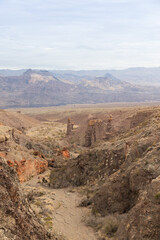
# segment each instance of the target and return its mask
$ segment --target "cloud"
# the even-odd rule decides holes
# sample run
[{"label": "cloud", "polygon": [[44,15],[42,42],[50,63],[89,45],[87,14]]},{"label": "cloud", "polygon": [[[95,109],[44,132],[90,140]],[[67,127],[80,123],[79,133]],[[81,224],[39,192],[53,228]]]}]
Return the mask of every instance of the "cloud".
[{"label": "cloud", "polygon": [[0,51],[1,55],[0,66],[17,67],[31,67],[66,68],[75,68],[80,69],[85,68],[121,68],[133,66],[151,66],[160,62],[159,46],[160,38],[160,2],[157,0],[97,0],[58,0],[0,0]]}]

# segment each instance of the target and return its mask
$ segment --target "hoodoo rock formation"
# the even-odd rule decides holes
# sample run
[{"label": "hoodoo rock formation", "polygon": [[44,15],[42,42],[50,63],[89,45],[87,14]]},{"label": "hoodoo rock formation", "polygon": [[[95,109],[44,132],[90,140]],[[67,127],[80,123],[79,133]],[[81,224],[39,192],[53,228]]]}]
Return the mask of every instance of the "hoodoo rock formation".
[{"label": "hoodoo rock formation", "polygon": [[67,131],[66,135],[69,135],[67,136],[71,135],[72,131],[73,131],[74,123],[75,122],[71,122],[73,121],[69,118],[68,117],[67,126]]},{"label": "hoodoo rock formation", "polygon": [[92,118],[88,120],[87,127],[85,134],[85,147],[89,147],[94,145],[95,142],[99,139],[109,139],[112,133],[112,116],[110,115],[108,119],[103,121],[100,119]]},{"label": "hoodoo rock formation", "polygon": [[112,135],[113,132],[112,119],[113,118],[111,114],[106,121],[106,126],[105,139],[108,140],[109,140]]},{"label": "hoodoo rock formation", "polygon": [[104,134],[104,127],[102,121],[103,120],[92,118],[94,119],[89,119],[88,122],[87,129],[85,135],[85,146],[88,147],[92,146],[96,141],[99,136]]}]

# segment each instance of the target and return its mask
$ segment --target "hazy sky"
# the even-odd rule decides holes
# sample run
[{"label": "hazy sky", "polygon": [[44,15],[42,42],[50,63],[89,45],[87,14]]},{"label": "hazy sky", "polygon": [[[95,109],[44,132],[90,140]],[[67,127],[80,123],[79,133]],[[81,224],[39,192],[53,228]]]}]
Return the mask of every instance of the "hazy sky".
[{"label": "hazy sky", "polygon": [[98,69],[123,68],[139,66],[143,66],[147,67],[154,66],[160,66],[160,0],[0,0],[0,68],[31,68],[62,69]]}]

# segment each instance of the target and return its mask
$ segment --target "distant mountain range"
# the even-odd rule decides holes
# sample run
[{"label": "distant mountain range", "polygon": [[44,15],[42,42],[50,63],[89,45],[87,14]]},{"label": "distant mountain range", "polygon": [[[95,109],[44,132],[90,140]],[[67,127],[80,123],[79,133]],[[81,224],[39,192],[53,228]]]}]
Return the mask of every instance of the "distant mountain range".
[{"label": "distant mountain range", "polygon": [[[65,70],[50,70],[51,73],[55,76],[60,79],[67,80],[74,82],[76,82],[82,80],[83,78],[91,80],[96,77],[104,77],[104,75],[109,73],[110,74],[119,79],[123,81],[126,81],[133,84],[146,85],[155,85],[160,86],[160,67],[148,68],[138,67],[140,68],[130,68],[122,70],[83,70],[79,71]],[[15,70],[4,69],[0,70],[0,75],[5,76],[19,76],[23,74],[28,69]]]},{"label": "distant mountain range", "polygon": [[114,73],[114,77],[111,72],[103,71],[57,71],[35,70],[28,69],[30,70],[19,70],[15,71],[11,70],[0,70],[0,108],[19,107],[32,107],[49,106],[69,104],[81,104],[86,103],[90,104],[94,103],[117,102],[159,101],[160,101],[160,87],[136,85],[130,82],[118,79],[116,75],[118,71]]}]

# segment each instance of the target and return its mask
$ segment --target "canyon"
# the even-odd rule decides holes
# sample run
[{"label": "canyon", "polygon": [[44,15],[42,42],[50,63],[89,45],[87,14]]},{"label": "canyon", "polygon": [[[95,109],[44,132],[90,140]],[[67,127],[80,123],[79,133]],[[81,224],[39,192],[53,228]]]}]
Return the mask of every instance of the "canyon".
[{"label": "canyon", "polygon": [[0,187],[1,212],[0,219],[0,239],[33,239],[73,240],[88,239],[137,240],[159,240],[160,236],[160,161],[159,157],[160,123],[160,106],[133,106],[115,107],[101,106],[83,106],[75,107],[74,106],[27,109],[0,110],[0,176],[1,180]]}]

